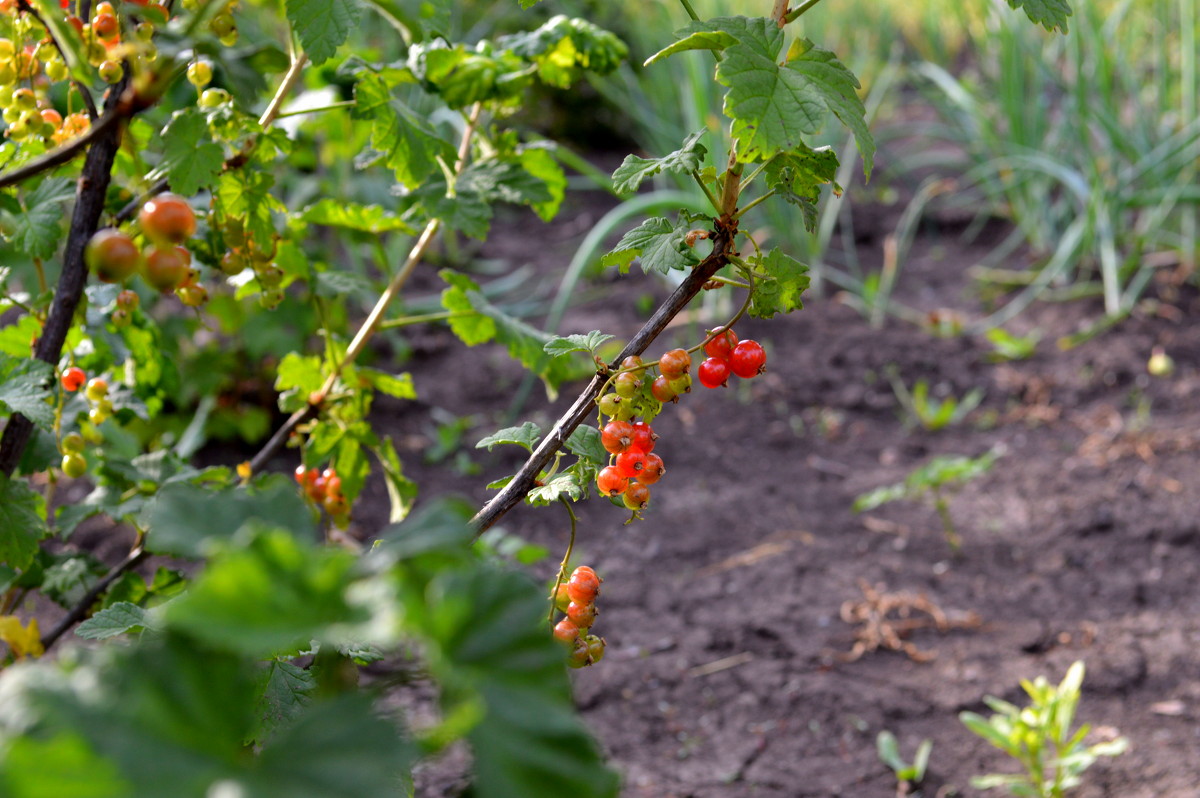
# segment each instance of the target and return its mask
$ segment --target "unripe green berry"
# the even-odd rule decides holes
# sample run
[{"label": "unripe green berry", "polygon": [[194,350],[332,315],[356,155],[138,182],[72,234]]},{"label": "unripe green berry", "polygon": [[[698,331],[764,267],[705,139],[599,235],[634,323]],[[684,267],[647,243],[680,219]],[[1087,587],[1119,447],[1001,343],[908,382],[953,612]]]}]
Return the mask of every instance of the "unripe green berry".
[{"label": "unripe green berry", "polygon": [[206,61],[201,60],[190,64],[187,71],[187,77],[188,81],[198,88],[202,88],[208,85],[212,80],[212,66]]},{"label": "unripe green berry", "polygon": [[61,468],[64,474],[68,477],[74,479],[81,477],[87,472],[87,461],[81,454],[74,452],[64,455],[61,464]]}]

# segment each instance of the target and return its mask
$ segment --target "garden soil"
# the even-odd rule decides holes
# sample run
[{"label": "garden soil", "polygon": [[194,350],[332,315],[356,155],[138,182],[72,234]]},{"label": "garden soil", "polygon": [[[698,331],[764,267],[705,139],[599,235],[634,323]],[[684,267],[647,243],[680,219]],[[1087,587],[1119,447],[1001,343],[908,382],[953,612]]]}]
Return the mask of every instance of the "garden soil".
[{"label": "garden soil", "polygon": [[[892,731],[908,760],[924,738],[933,742],[923,796],[984,795],[969,786],[973,775],[1014,772],[1014,764],[960,724],[960,711],[986,713],[985,694],[1023,704],[1019,680],[1044,675],[1057,682],[1076,659],[1087,663],[1079,720],[1092,724],[1091,741],[1127,737],[1129,750],[1088,770],[1079,798],[1193,798],[1200,795],[1200,299],[1167,266],[1143,307],[1116,328],[1064,352],[1055,342],[1103,315],[1095,301],[1035,305],[1008,327],[1013,333],[1042,335],[1035,355],[1019,362],[990,362],[993,347],[981,336],[938,337],[914,324],[891,319],[875,330],[839,296],[812,297],[803,311],[769,321],[743,320],[736,331],[763,342],[769,353],[767,374],[717,390],[695,389],[653,423],[667,471],[641,521],[599,497],[580,504],[577,557],[604,577],[596,631],[609,643],[604,661],[572,675],[578,707],[623,781],[627,798],[790,798],[836,796],[887,798],[898,794],[896,779],[875,753],[878,732]],[[480,506],[490,494],[483,485],[518,468],[520,449],[474,450],[474,441],[506,423],[497,415],[520,394],[521,373],[499,346],[462,347],[444,327],[412,327],[408,362],[420,397],[417,402],[378,401],[375,425],[394,438],[424,500],[453,491]],[[963,243],[964,221],[944,212],[924,225],[901,271],[895,298],[923,314],[977,319],[982,311],[970,270],[1004,231]],[[533,267],[526,289],[544,303],[582,237],[612,203],[587,194],[574,196],[552,227],[526,215],[501,216],[479,257],[508,268]],[[920,502],[897,502],[860,515],[851,510],[856,495],[894,483],[937,455],[982,455],[991,450],[1001,455],[989,473],[952,495],[948,508],[963,541],[958,556],[949,549],[936,511]],[[671,286],[636,269],[629,276],[598,275],[578,288],[561,332],[605,331],[628,339]],[[938,431],[923,430],[904,412],[890,380],[912,387],[921,379],[939,401],[983,389],[983,403],[964,420]],[[549,580],[568,541],[563,509],[521,506],[500,521],[504,530],[552,552],[530,571]],[[856,210],[857,256],[874,269],[902,207]],[[417,771],[418,796],[450,796],[462,789],[464,756],[460,749]],[[648,354],[693,342],[728,315],[711,296]],[[373,479],[357,509],[351,533],[365,540],[386,523],[386,490]],[[516,417],[549,427],[583,385],[579,382],[551,402],[538,387]],[[437,463],[426,463],[439,423],[469,418],[461,449]],[[1151,377],[1146,361],[1158,345],[1177,363],[1172,377]],[[411,294],[435,295],[442,285],[431,268],[418,275]],[[427,712],[429,691],[419,684],[397,699]]]},{"label": "garden soil", "polygon": [[[581,505],[576,562],[591,564],[604,579],[595,631],[609,643],[603,662],[573,674],[577,703],[633,798],[896,796],[898,783],[876,754],[876,735],[891,730],[908,760],[924,738],[933,743],[924,796],[983,795],[968,785],[972,776],[1014,770],[1014,763],[963,727],[959,712],[987,713],[985,694],[1024,704],[1019,680],[1044,675],[1057,682],[1076,659],[1087,664],[1079,719],[1092,725],[1091,741],[1128,737],[1129,751],[1087,771],[1079,798],[1191,798],[1200,794],[1200,297],[1165,267],[1150,302],[1118,327],[1065,352],[1055,342],[1103,315],[1094,301],[1036,305],[1009,326],[1014,333],[1042,335],[1035,355],[1018,362],[990,362],[993,346],[981,336],[937,337],[913,324],[891,320],[875,330],[839,297],[817,298],[789,317],[738,323],[738,334],[760,340],[769,350],[767,374],[717,391],[698,387],[653,422],[667,470],[642,521],[626,525],[630,513],[596,497]],[[513,472],[520,464],[517,447],[472,451],[474,441],[501,425],[495,408],[509,408],[521,376],[497,345],[465,350],[446,330],[430,328],[415,336],[412,369],[421,401],[380,407],[379,422],[408,449],[401,455],[427,497],[454,490],[482,504],[487,482]],[[1004,230],[963,243],[964,222],[947,213],[924,226],[900,275],[896,299],[921,312],[978,319],[981,309],[969,272]],[[897,502],[857,516],[851,508],[856,495],[898,481],[937,455],[979,455],[1000,452],[993,470],[952,496],[949,512],[963,540],[959,556],[950,551],[935,510],[921,503]],[[531,263],[542,285],[555,286],[579,239],[606,208],[577,200],[552,228],[523,215],[504,220],[482,254],[515,267]],[[581,288],[561,332],[600,329],[627,339],[643,321],[647,294],[660,301],[671,287],[635,269],[629,276],[602,275]],[[909,423],[888,376],[912,388],[921,379],[939,400],[984,390],[981,406],[961,423],[933,432]],[[519,506],[500,521],[504,529],[553,552],[531,570],[549,580],[567,543],[568,521],[562,509]],[[466,475],[420,461],[446,414],[475,419],[463,446],[479,473]],[[876,269],[900,208],[861,209],[856,217],[860,260]],[[420,795],[454,794],[456,757],[418,774]],[[518,418],[550,426],[582,383],[550,403],[538,390]],[[650,356],[724,321],[720,309],[672,329]],[[1157,345],[1175,360],[1173,376],[1152,378],[1146,364]],[[386,497],[376,484],[371,512],[382,515]]]}]

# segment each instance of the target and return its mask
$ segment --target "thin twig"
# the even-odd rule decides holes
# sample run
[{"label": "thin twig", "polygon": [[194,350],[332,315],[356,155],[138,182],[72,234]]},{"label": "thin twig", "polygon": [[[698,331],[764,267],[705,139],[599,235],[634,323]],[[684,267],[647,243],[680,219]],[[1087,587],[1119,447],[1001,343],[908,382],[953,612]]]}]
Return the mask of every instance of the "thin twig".
[{"label": "thin twig", "polygon": [[612,370],[628,356],[641,354],[663,331],[671,320],[683,310],[718,270],[728,264],[737,230],[718,221],[713,250],[658,308],[652,316],[616,357],[605,372],[596,375],[567,411],[561,417],[510,482],[469,521],[475,531],[476,538],[520,502],[535,485],[539,473],[543,470],[576,427],[591,415],[596,405],[596,401]]},{"label": "thin twig", "polygon": [[299,80],[304,68],[308,62],[308,56],[301,51],[292,62],[280,85],[268,106],[259,120],[260,127],[266,128],[270,126],[277,117],[287,96]]},{"label": "thin twig", "polygon": [[0,175],[0,189],[22,182],[36,175],[68,162],[73,159],[92,143],[120,121],[121,115],[110,109],[82,135],[46,153],[42,156],[21,166]]},{"label": "thin twig", "polygon": [[124,559],[103,576],[68,612],[55,626],[42,637],[41,642],[43,649],[49,649],[65,632],[82,619],[92,605],[120,576],[134,567],[148,554],[139,541]]},{"label": "thin twig", "polygon": [[560,591],[565,587],[564,582],[566,574],[566,570],[569,565],[575,543],[577,530],[577,517],[570,502],[564,497],[560,495],[560,500],[566,509],[570,519],[570,534],[569,541],[557,574],[553,591],[550,598],[550,609],[547,621],[552,625]]}]

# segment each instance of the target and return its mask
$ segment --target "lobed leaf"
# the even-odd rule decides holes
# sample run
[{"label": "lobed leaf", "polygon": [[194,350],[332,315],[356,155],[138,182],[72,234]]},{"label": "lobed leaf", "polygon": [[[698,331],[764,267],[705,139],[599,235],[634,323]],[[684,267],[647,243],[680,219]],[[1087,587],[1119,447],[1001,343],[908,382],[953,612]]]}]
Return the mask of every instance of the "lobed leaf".
[{"label": "lobed leaf", "polygon": [[621,194],[630,194],[637,191],[642,182],[664,171],[675,173],[689,173],[697,170],[702,166],[707,149],[698,141],[708,130],[700,130],[686,138],[681,148],[661,158],[648,159],[629,154],[612,175],[614,190]]},{"label": "lobed leaf", "polygon": [[359,0],[287,0],[285,8],[288,21],[298,37],[309,60],[315,65],[319,65],[333,56],[339,46],[346,41],[350,33],[357,25],[362,9]]},{"label": "lobed leaf", "polygon": [[809,286],[808,266],[785,254],[777,247],[766,255],[749,261],[764,272],[764,276],[754,284],[749,314],[757,318],[771,318],[778,313],[789,313],[803,307],[801,296]]}]

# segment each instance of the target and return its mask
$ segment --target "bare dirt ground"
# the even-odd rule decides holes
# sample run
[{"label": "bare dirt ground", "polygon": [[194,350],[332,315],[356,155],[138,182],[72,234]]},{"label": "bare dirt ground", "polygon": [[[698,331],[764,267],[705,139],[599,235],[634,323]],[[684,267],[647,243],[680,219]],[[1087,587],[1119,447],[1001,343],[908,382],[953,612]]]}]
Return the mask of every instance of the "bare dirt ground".
[{"label": "bare dirt ground", "polygon": [[[1095,765],[1076,794],[1084,798],[1183,798],[1200,795],[1200,411],[1200,332],[1196,292],[1162,284],[1150,305],[1114,330],[1064,353],[1053,342],[1101,313],[1088,302],[1036,306],[1011,325],[1014,332],[1042,331],[1042,342],[1033,358],[1013,363],[989,363],[990,343],[975,337],[940,338],[895,320],[876,330],[838,300],[818,299],[786,319],[739,324],[738,332],[769,347],[768,374],[728,390],[696,390],[653,423],[667,468],[644,521],[625,526],[626,513],[597,498],[580,507],[580,556],[605,578],[596,630],[610,643],[606,660],[575,675],[578,703],[634,798],[895,796],[896,782],[874,752],[877,732],[892,730],[908,758],[924,737],[934,743],[924,795],[981,795],[968,786],[971,776],[1013,769],[1003,755],[966,731],[956,716],[965,709],[985,713],[985,693],[1023,704],[1018,680],[1044,674],[1057,681],[1075,659],[1087,662],[1080,718],[1094,725],[1093,740],[1121,733],[1131,741],[1127,754]],[[427,497],[453,490],[482,503],[486,482],[515,470],[517,454],[472,452],[473,441],[500,425],[487,415],[510,401],[519,376],[498,346],[464,350],[445,330],[418,331],[411,362],[421,402],[380,407],[379,422],[408,445],[406,464]],[[951,555],[933,509],[917,503],[891,504],[860,516],[850,510],[856,495],[896,481],[937,454],[978,455],[994,448],[1004,453],[990,473],[959,492],[949,506],[964,540],[960,557]],[[987,248],[960,242],[958,225],[924,228],[902,275],[898,297],[913,307],[979,309],[965,272]],[[604,208],[581,202],[551,228],[517,216],[511,234],[488,243],[487,256],[533,265],[553,285],[579,238]],[[601,329],[627,337],[639,326],[638,297],[669,290],[648,277],[601,277],[582,290],[563,331]],[[924,378],[938,397],[985,389],[982,406],[963,423],[935,432],[905,426],[887,369],[909,386]],[[505,530],[549,547],[553,555],[533,570],[548,579],[566,542],[567,521],[560,510],[520,507],[502,521]],[[464,451],[482,473],[464,475],[420,460],[435,439],[435,410],[475,420]],[[853,619],[897,596],[915,608],[892,627],[918,656],[887,648],[886,630]],[[568,385],[557,403],[531,401],[521,416],[547,424],[571,402]],[[417,778],[423,795],[453,794],[453,779],[437,766]],[[1173,377],[1152,378],[1145,367],[1153,346],[1163,346],[1178,364]],[[376,485],[358,525],[367,530],[385,503]],[[860,243],[860,257],[878,264],[882,242],[869,234]],[[950,627],[940,632],[920,607],[940,609]],[[699,327],[682,326],[676,340],[690,345]]]}]

